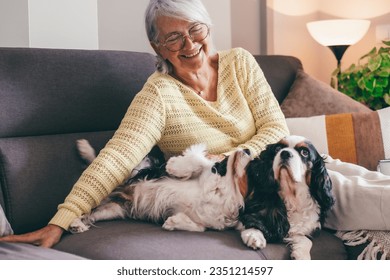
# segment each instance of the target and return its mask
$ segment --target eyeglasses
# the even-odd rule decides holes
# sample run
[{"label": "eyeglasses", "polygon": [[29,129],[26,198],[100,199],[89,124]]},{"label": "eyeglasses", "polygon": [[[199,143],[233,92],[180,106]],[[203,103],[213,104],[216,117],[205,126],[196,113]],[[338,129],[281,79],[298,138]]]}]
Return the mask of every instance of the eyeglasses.
[{"label": "eyeglasses", "polygon": [[202,23],[197,23],[188,30],[188,35],[184,35],[178,32],[175,32],[169,35],[161,45],[165,47],[170,51],[174,52],[179,51],[184,48],[185,44],[186,37],[190,38],[192,42],[199,42],[204,40],[209,34],[209,28],[206,24]]}]

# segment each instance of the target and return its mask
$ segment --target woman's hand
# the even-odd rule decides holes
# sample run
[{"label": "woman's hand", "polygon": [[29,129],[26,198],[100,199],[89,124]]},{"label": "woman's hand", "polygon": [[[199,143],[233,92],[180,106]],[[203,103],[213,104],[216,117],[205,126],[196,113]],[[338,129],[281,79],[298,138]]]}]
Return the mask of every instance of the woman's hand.
[{"label": "woman's hand", "polygon": [[11,235],[0,238],[0,242],[9,242],[24,243],[28,243],[39,246],[49,248],[53,246],[59,242],[64,231],[61,227],[54,225],[50,224],[40,229],[29,233],[18,235]]}]

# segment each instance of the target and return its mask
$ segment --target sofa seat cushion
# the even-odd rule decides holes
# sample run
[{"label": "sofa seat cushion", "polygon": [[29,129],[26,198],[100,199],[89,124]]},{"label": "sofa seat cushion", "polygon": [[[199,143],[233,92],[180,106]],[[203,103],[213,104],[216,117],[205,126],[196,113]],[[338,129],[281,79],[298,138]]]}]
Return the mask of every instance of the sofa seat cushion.
[{"label": "sofa seat cushion", "polygon": [[[270,244],[263,250],[256,251],[246,247],[241,240],[239,232],[234,230],[197,232],[177,231],[165,231],[159,225],[143,222],[128,220],[99,222],[87,232],[72,235],[68,234],[64,236],[60,243],[56,245],[55,249],[78,255],[90,259],[114,259],[153,260],[164,259],[168,260],[215,259],[225,260],[244,259],[252,260],[263,259],[289,259],[289,250],[285,244]],[[322,231],[319,237],[314,238],[314,244],[312,250],[313,259],[347,259],[347,254],[341,240],[326,231]]]},{"label": "sofa seat cushion", "polygon": [[28,244],[16,243],[0,242],[0,260],[80,260],[84,259],[82,257],[53,249],[46,248],[35,246]]}]

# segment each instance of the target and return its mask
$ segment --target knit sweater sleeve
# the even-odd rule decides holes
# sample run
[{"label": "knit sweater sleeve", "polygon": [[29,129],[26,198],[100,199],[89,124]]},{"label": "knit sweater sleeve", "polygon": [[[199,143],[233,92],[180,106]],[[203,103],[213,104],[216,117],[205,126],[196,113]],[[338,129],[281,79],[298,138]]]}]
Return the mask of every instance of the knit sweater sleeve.
[{"label": "knit sweater sleeve", "polygon": [[259,65],[253,56],[248,52],[242,49],[239,49],[239,56],[243,56],[238,60],[243,64],[240,67],[240,74],[241,87],[244,93],[253,116],[256,128],[256,134],[247,142],[238,146],[241,148],[247,148],[255,155],[259,154],[263,149],[264,151],[266,145],[277,142],[281,139],[289,134],[289,131],[284,116],[276,99]]},{"label": "knit sweater sleeve", "polygon": [[142,91],[138,93],[131,104],[120,125],[113,137],[101,151],[97,157],[93,162],[83,173],[66,198],[63,204],[60,204],[57,212],[50,222],[50,224],[55,224],[67,230],[73,219],[85,213],[90,212],[92,208],[99,204],[103,198],[107,196],[117,186],[122,183],[129,175],[132,170],[143,158],[160,139],[163,131],[165,119],[164,105],[158,93],[158,90],[150,83],[146,83]]}]

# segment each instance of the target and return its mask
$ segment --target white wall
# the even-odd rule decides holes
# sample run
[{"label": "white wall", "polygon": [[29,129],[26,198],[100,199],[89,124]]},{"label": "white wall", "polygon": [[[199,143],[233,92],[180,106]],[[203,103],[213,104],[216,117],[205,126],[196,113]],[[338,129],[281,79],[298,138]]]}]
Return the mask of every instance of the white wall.
[{"label": "white wall", "polygon": [[243,47],[249,51],[253,54],[260,54],[261,41],[260,24],[261,24],[260,17],[260,0],[245,0],[245,2],[242,0],[231,0],[231,11],[232,23],[231,21],[232,29],[232,47]]},{"label": "white wall", "polygon": [[224,49],[228,49],[232,47],[232,43],[231,10],[231,0],[202,0],[211,17],[213,22],[213,26],[211,31],[216,48],[221,50]]},{"label": "white wall", "polygon": [[27,1],[4,0],[0,0],[0,46],[17,47],[25,47],[29,45],[29,36],[28,13],[28,5]]},{"label": "white wall", "polygon": [[98,49],[98,37],[97,4],[96,0],[28,0],[29,14],[29,33],[30,47],[91,49]]},{"label": "white wall", "polygon": [[153,49],[149,45],[145,32],[144,23],[144,12],[149,1],[145,0],[130,1],[128,0],[98,0],[99,39],[99,48],[109,50],[119,50],[144,51],[153,52]]}]

